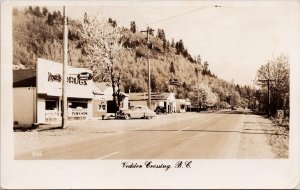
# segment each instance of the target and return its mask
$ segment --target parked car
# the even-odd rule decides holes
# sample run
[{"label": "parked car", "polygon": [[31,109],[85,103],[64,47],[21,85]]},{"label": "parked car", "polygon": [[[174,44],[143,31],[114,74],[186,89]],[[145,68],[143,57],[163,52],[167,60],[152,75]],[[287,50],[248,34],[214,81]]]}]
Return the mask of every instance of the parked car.
[{"label": "parked car", "polygon": [[162,106],[157,106],[155,110],[153,111],[157,114],[167,114],[167,113],[166,109]]},{"label": "parked car", "polygon": [[140,118],[151,119],[156,116],[156,113],[149,109],[145,106],[132,106],[127,110],[121,110],[117,112],[116,117],[119,119],[125,119],[127,120],[131,118]]}]

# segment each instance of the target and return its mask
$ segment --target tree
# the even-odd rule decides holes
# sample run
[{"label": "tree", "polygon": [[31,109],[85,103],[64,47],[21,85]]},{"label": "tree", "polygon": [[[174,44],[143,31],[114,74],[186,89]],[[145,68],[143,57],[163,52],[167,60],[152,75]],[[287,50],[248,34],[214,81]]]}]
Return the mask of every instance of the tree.
[{"label": "tree", "polygon": [[173,62],[171,62],[170,67],[170,71],[174,76],[175,72],[175,68]]},{"label": "tree", "polygon": [[152,91],[155,92],[157,91],[157,83],[155,75],[151,74],[151,76],[150,81],[151,79],[150,83]]},{"label": "tree", "polygon": [[172,39],[171,43],[171,47],[175,48],[173,47],[175,47],[175,42],[173,37]]},{"label": "tree", "polygon": [[205,105],[213,106],[217,103],[219,98],[218,97],[217,93],[211,91],[213,90],[207,85],[203,83],[200,83],[197,89],[197,86],[196,89],[198,90],[199,87],[200,97],[200,104]]},{"label": "tree", "polygon": [[62,16],[63,17],[60,11],[57,11],[57,18],[58,20],[62,20]]},{"label": "tree", "polygon": [[108,20],[109,25],[110,24],[112,25],[110,26],[116,27],[117,25],[117,24],[116,20],[112,20],[110,17]]},{"label": "tree", "polygon": [[164,52],[169,52],[169,42],[165,39],[163,39],[163,46]]},{"label": "tree", "polygon": [[46,17],[48,13],[48,9],[45,7],[43,7],[42,10],[42,14],[45,18]]},{"label": "tree", "polygon": [[112,83],[113,93],[113,101],[118,105],[116,101],[119,100],[118,95],[116,92],[116,80],[120,73],[116,70],[115,72],[114,59],[118,53],[119,54],[122,49],[121,37],[122,37],[120,28],[117,27],[112,24],[114,22],[107,22],[107,20],[99,15],[94,15],[90,16],[86,15],[87,16],[83,19],[82,26],[81,37],[85,40],[84,49],[87,55],[85,57],[85,63],[90,67],[94,74],[94,80],[99,81],[104,81]]},{"label": "tree", "polygon": [[176,50],[177,55],[178,54],[182,54],[185,49],[184,46],[182,39],[181,39],[177,42],[176,42],[175,46]]},{"label": "tree", "polygon": [[[256,81],[257,84],[261,85],[262,89],[262,91],[268,91],[265,93],[269,95],[265,103],[265,107],[272,106],[266,109],[266,111],[271,111],[271,114],[275,114],[278,109],[285,109],[283,110],[289,109],[289,105],[285,103],[289,101],[289,83],[290,85],[289,76],[289,66],[288,59],[286,56],[282,55],[271,60],[266,64],[261,66],[257,72]],[[270,99],[270,102],[267,100]]]},{"label": "tree", "polygon": [[236,106],[240,105],[241,101],[240,94],[236,91],[234,91],[232,96],[231,97],[231,105]]},{"label": "tree", "polygon": [[58,13],[55,11],[53,11],[52,16],[53,20],[56,20],[58,17]]},{"label": "tree", "polygon": [[166,40],[165,33],[163,29],[158,29],[157,33],[157,37],[162,40]]},{"label": "tree", "polygon": [[30,6],[29,6],[27,11],[26,9],[26,13],[31,14],[33,13],[33,8],[34,7]]},{"label": "tree", "polygon": [[199,55],[197,55],[196,62],[197,63],[201,65],[201,56]]},{"label": "tree", "polygon": [[42,16],[42,14],[40,10],[40,7],[38,6],[34,8],[33,13],[35,16],[40,17]]},{"label": "tree", "polygon": [[150,27],[149,28],[149,35],[154,36],[154,29]]},{"label": "tree", "polygon": [[187,58],[189,55],[187,48],[186,50],[185,48],[182,52],[183,57]]},{"label": "tree", "polygon": [[208,63],[206,60],[204,63],[204,71],[207,71],[208,69],[209,64]]},{"label": "tree", "polygon": [[130,30],[134,33],[136,33],[136,26],[135,21],[132,21],[130,24]]}]

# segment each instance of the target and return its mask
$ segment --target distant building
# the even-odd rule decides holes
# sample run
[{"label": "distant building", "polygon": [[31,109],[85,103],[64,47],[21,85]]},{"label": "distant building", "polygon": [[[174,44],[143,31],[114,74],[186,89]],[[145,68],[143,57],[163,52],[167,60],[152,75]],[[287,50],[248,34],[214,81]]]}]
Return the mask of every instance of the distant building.
[{"label": "distant building", "polygon": [[[94,82],[94,87],[93,110],[93,117],[96,118],[102,118],[102,116],[106,116],[108,112],[109,113],[114,113],[115,109],[111,107],[113,104],[113,98],[112,93],[113,95],[113,90],[112,85],[106,82]],[[122,97],[121,103],[120,106],[121,109],[128,109],[128,95],[124,93],[121,93]],[[118,90],[117,86],[116,88],[116,92]]]},{"label": "distant building", "polygon": [[[162,106],[166,109],[168,113],[176,112],[176,103],[175,94],[173,93],[151,93],[151,104],[150,109],[154,111],[157,106]],[[147,106],[148,98],[148,94],[146,93],[129,93],[129,107],[132,106],[139,105],[143,105]]]},{"label": "distant building", "polygon": [[188,111],[189,107],[190,109],[191,103],[189,99],[188,99],[176,99],[176,112],[182,113]]}]

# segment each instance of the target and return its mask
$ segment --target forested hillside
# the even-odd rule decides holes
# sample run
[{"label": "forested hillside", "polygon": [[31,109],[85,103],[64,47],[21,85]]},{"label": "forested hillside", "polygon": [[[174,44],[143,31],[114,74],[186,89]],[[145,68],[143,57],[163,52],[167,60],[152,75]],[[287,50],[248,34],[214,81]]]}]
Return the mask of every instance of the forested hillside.
[{"label": "forested hillside", "polygon": [[[220,79],[210,71],[208,61],[202,61],[200,55],[192,56],[184,45],[184,38],[175,43],[173,39],[166,39],[167,34],[161,29],[155,29],[155,32],[150,34],[150,44],[147,43],[146,34],[136,30],[136,22],[127,23],[129,28],[119,27],[114,19],[109,17],[106,21],[114,27],[118,28],[121,34],[120,42],[122,49],[114,58],[114,70],[120,78],[120,86],[123,91],[139,92],[143,92],[147,91],[148,70],[147,57],[150,56],[151,68],[151,82],[152,92],[165,92],[172,91],[176,93],[177,98],[187,98],[191,99],[193,104],[196,105],[197,95],[197,88],[199,88],[201,103],[205,102],[212,105],[222,102],[226,102],[235,105],[240,105],[247,106],[254,91],[248,86],[241,86]],[[27,7],[24,9],[14,9],[13,14],[13,65],[20,68],[34,68],[38,57],[59,62],[62,62],[63,56],[63,36],[62,13],[58,11],[49,12],[48,8],[42,7]],[[91,67],[86,61],[89,54],[86,42],[82,36],[83,21],[69,19],[69,55],[70,57],[69,64],[74,66]],[[168,86],[169,79],[178,79],[178,86]],[[101,81],[105,79],[95,76],[95,80]],[[93,69],[94,72],[99,73],[103,71]]]}]

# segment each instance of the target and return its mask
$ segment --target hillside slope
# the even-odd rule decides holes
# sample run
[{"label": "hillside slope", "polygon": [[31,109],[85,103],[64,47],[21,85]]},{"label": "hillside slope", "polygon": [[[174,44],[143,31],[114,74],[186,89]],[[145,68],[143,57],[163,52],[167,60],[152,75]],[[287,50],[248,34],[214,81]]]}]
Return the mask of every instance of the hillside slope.
[{"label": "hillside slope", "polygon": [[[190,98],[194,105],[197,99],[197,68],[203,70],[199,77],[200,89],[200,98],[201,102],[208,102],[214,104],[221,101],[225,101],[234,105],[241,104],[246,104],[247,89],[250,87],[240,87],[218,78],[210,72],[207,65],[193,59],[184,46],[181,41],[174,43],[169,41],[157,34],[150,36],[151,46],[147,45],[146,34],[139,32],[134,32],[128,28],[123,28],[122,33],[122,40],[124,48],[120,54],[116,56],[114,60],[115,66],[120,75],[121,89],[127,92],[143,92],[147,91],[148,71],[148,65],[147,58],[149,54],[151,66],[151,82],[152,92],[164,92],[171,91],[176,93],[177,98]],[[23,68],[34,68],[36,63],[37,58],[42,58],[62,62],[63,55],[62,46],[62,14],[58,11],[49,12],[45,7],[41,8],[37,7],[28,7],[24,10],[13,9],[13,65]],[[82,51],[84,44],[81,35],[81,22],[77,20],[70,20],[68,28],[69,30],[69,46],[70,64],[77,66],[86,66],[84,63],[84,54]],[[178,79],[178,85],[169,87],[167,84],[170,79]]]}]

